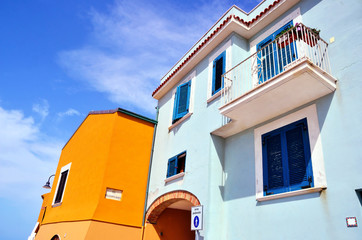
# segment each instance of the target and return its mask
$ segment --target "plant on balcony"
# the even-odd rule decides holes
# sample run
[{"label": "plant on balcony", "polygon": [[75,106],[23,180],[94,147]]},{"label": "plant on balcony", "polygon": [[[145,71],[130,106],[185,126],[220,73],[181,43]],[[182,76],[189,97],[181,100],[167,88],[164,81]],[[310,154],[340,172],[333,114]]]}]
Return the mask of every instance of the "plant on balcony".
[{"label": "plant on balcony", "polygon": [[289,28],[284,30],[277,35],[276,34],[277,43],[279,48],[283,48],[287,46],[296,40],[301,40],[307,43],[309,46],[314,47],[320,37],[319,34],[320,32],[321,31],[315,28],[309,28],[305,26],[297,23],[295,27],[290,26]]}]

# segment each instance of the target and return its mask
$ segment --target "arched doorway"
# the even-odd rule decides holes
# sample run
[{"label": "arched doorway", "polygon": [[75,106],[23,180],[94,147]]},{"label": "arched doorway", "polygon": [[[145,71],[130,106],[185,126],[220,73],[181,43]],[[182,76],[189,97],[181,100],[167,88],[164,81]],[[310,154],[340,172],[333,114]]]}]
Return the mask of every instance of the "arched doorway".
[{"label": "arched doorway", "polygon": [[147,224],[146,225],[146,232],[144,240],[172,239],[173,240],[195,240],[195,233],[191,229],[191,206],[200,206],[200,202],[197,197],[189,192],[180,190],[167,193],[159,197],[152,203],[147,212],[146,217]]}]

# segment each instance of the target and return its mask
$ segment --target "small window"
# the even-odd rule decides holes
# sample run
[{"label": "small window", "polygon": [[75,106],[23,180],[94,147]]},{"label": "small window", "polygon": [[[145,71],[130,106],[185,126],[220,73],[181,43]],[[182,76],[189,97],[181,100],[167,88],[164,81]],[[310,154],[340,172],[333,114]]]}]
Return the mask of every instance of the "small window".
[{"label": "small window", "polygon": [[63,198],[66,185],[68,177],[71,164],[70,162],[69,164],[61,168],[60,175],[57,186],[53,202],[53,204],[56,204],[61,203]]},{"label": "small window", "polygon": [[218,92],[223,88],[223,80],[222,76],[225,72],[225,64],[226,60],[225,55],[226,55],[225,51],[219,55],[213,62],[213,74],[212,91],[212,95],[213,95]]},{"label": "small window", "polygon": [[310,148],[308,133],[308,128],[306,119],[301,120],[290,124],[262,135],[263,161],[264,196],[303,189],[313,187],[313,178]]},{"label": "small window", "polygon": [[189,111],[190,90],[191,88],[191,79],[190,81],[179,86],[177,88],[175,96],[174,108],[173,117],[173,122],[171,123],[174,123],[181,118],[186,115]]},{"label": "small window", "polygon": [[187,152],[183,152],[169,159],[168,162],[167,178],[177,174],[185,171],[186,153]]}]

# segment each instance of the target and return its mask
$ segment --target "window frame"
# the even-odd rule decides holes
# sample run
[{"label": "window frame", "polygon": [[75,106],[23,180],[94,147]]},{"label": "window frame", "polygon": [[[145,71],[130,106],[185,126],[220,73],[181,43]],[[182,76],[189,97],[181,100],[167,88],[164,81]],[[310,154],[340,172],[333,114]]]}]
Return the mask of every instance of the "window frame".
[{"label": "window frame", "polygon": [[[300,110],[289,114],[285,116],[254,129],[255,164],[256,201],[263,201],[304,194],[321,191],[327,187],[323,155],[322,145],[317,112],[316,105],[313,104]],[[312,170],[313,175],[314,187],[300,190],[292,191],[265,196],[264,195],[263,163],[262,135],[302,119],[305,117],[308,125],[308,134],[310,147]]]},{"label": "window frame", "polygon": [[[67,183],[69,178],[70,168],[72,163],[69,163],[61,168],[59,175],[56,189],[54,195],[52,203],[52,206],[56,206],[60,205],[63,201],[64,196]],[[62,175],[64,172],[68,172],[65,180],[64,185],[62,192],[61,198],[59,202],[56,202],[56,200],[58,193],[62,176]]]},{"label": "window frame", "polygon": [[[312,169],[311,160],[310,147],[308,133],[308,125],[305,118],[266,133],[261,136],[263,152],[263,172],[264,192],[264,196],[281,193],[299,190],[307,188],[310,188],[314,186]],[[303,151],[306,177],[305,177],[304,181],[294,184],[290,183],[292,177],[290,173],[291,169],[289,165],[290,161],[289,162],[288,150],[289,142],[288,144],[286,133],[291,131],[295,129],[301,129],[301,140]],[[273,173],[274,175],[278,174],[283,180],[283,186],[275,187],[270,187],[269,188],[270,184],[268,176],[269,172],[269,164],[267,150],[268,152],[268,146],[267,140],[277,136],[280,136],[278,143],[274,143],[276,144],[280,143],[281,160],[282,172]]]},{"label": "window frame", "polygon": [[[186,158],[187,154],[186,151],[184,151],[168,159],[166,175],[166,179],[169,178],[170,178],[178,174],[183,173],[185,172],[186,164]],[[179,162],[181,157],[184,157],[183,167],[182,171],[181,169],[178,169],[180,163]],[[174,167],[173,171],[170,171],[170,166],[172,161],[175,161]]]},{"label": "window frame", "polygon": [[[189,113],[190,108],[190,104],[191,86],[192,80],[189,80],[188,82],[181,84],[177,87],[175,94],[174,102],[173,115],[172,120],[172,124],[176,123],[178,121],[188,113]],[[179,111],[181,95],[181,88],[185,86],[188,86],[186,100],[186,106],[184,111],[180,112]]]},{"label": "window frame", "polygon": [[[291,20],[285,24],[281,27],[265,38],[256,45],[256,51],[258,52],[257,56],[258,56],[257,60],[258,70],[258,84],[261,84],[275,76],[284,71],[284,67],[288,64],[294,61],[297,57],[297,47],[296,42],[294,42],[285,47],[281,49],[278,48],[276,43],[273,43],[259,52],[258,51],[267,45],[275,40],[277,35],[284,30],[292,26],[293,28],[293,20]],[[280,60],[281,55],[289,56],[288,50],[292,52],[292,59],[286,59],[286,61]],[[266,61],[266,66],[270,65],[271,69],[270,73],[266,70],[264,74],[264,69],[262,61]],[[269,54],[270,48],[272,49],[272,54]],[[273,51],[273,49],[277,49],[277,51]]]},{"label": "window frame", "polygon": [[[223,89],[224,85],[224,80],[222,76],[225,72],[226,66],[226,50],[225,50],[213,60],[213,65],[212,63],[213,68],[212,77],[212,89],[211,96],[215,95],[216,94],[222,89]],[[221,83],[220,84],[220,88],[216,89],[215,90],[216,76],[216,63],[221,59],[223,60],[222,67],[222,72],[220,76],[221,80],[220,78]]]}]

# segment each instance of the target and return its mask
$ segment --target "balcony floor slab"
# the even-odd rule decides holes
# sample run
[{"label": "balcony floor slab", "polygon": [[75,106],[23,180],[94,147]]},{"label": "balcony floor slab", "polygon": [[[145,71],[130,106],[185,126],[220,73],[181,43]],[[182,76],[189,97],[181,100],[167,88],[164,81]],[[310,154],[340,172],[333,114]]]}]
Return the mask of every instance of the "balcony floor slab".
[{"label": "balcony floor slab", "polygon": [[213,134],[224,137],[230,136],[294,109],[331,93],[335,91],[336,87],[336,79],[332,76],[322,70],[307,59],[304,59],[283,72],[248,92],[219,108],[221,114],[231,119],[231,122],[212,132]]}]

